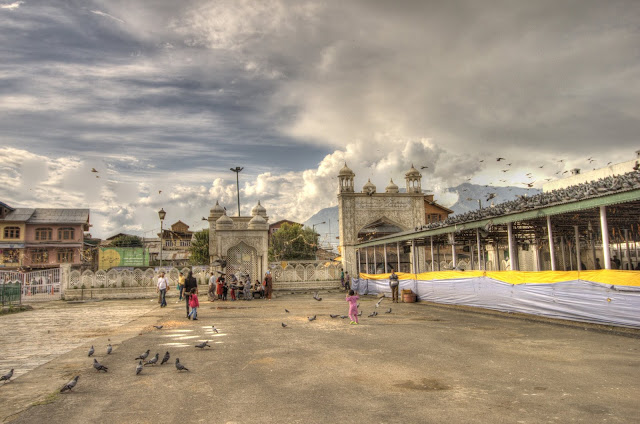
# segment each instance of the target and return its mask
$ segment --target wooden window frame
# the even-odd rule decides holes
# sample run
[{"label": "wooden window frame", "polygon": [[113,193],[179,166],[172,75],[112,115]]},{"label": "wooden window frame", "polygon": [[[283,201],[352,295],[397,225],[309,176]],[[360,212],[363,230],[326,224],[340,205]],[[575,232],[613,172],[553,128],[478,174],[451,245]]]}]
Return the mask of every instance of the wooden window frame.
[{"label": "wooden window frame", "polygon": [[20,237],[20,227],[12,226],[8,226],[4,228],[3,235],[4,235],[4,239],[19,239]]},{"label": "wooden window frame", "polygon": [[[40,241],[48,240],[52,240],[53,238],[53,232],[52,228],[44,227],[42,228],[36,228],[35,233],[35,240]],[[45,233],[46,237],[42,237],[43,233]]]},{"label": "wooden window frame", "polygon": [[[65,227],[63,228],[59,228],[58,231],[58,240],[75,240],[75,229],[71,227]],[[68,237],[64,237],[67,236],[68,234]]]},{"label": "wooden window frame", "polygon": [[64,248],[66,249],[61,249],[57,250],[57,259],[58,263],[73,263],[74,253],[73,249],[71,248]]}]

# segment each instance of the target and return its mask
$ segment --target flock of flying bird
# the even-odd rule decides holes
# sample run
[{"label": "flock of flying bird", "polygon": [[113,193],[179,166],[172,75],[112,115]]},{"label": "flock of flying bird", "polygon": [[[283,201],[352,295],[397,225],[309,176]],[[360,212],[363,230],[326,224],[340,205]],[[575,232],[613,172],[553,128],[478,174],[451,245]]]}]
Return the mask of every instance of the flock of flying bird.
[{"label": "flock of flying bird", "polygon": [[[419,227],[415,227],[415,231],[426,230],[452,225],[481,220],[512,213],[521,212],[557,204],[597,197],[608,194],[640,188],[640,163],[637,162],[632,171],[624,174],[612,176],[543,193],[532,196],[518,196],[516,200],[508,201],[480,209],[449,217],[444,220]],[[488,201],[495,197],[495,193],[490,193],[486,200]]]},{"label": "flock of flying bird", "polygon": [[[345,319],[349,317],[346,315],[332,314],[328,314],[332,318],[338,318]],[[379,308],[384,298],[385,297],[381,297],[375,305],[375,308]],[[318,292],[315,292],[313,298],[313,299],[321,302],[322,298],[318,296]],[[307,318],[309,322],[311,322],[317,319],[317,314]],[[374,317],[378,315],[378,312],[374,310],[368,317]],[[284,322],[281,323],[282,328],[287,328],[290,326]],[[392,313],[392,308],[390,308],[384,313],[388,314]],[[362,316],[362,311],[361,309],[357,316]],[[290,313],[290,311],[285,308],[285,313]],[[356,304],[359,310],[360,303]]]}]

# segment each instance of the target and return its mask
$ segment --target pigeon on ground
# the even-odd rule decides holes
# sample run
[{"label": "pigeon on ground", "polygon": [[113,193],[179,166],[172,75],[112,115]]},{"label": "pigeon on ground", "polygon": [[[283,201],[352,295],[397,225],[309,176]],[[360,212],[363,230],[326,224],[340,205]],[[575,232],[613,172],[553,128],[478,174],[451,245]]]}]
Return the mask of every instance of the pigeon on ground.
[{"label": "pigeon on ground", "polygon": [[358,302],[356,306],[357,306],[358,309],[360,306],[360,305]]},{"label": "pigeon on ground", "polygon": [[356,315],[358,316],[362,316],[363,311],[362,310]]},{"label": "pigeon on ground", "polygon": [[197,345],[194,346],[197,348],[203,349],[208,346],[208,347],[212,347],[208,344],[208,341],[206,341],[201,343]]},{"label": "pigeon on ground", "polygon": [[136,375],[140,374],[141,373],[143,369],[143,365],[141,360],[140,359],[139,363],[136,368]]},{"label": "pigeon on ground", "polygon": [[383,300],[385,298],[383,297],[381,298],[380,298],[378,302],[375,305],[376,308],[378,308]]},{"label": "pigeon on ground", "polygon": [[93,366],[96,370],[97,372],[102,371],[103,371],[107,372],[108,368],[105,366],[101,364],[94,358],[94,361]]},{"label": "pigeon on ground", "polygon": [[62,393],[68,390],[69,391],[71,391],[76,385],[79,378],[79,376],[75,376],[74,378],[67,383],[60,389],[60,393]]},{"label": "pigeon on ground", "polygon": [[335,314],[330,314],[331,319],[332,318],[336,318],[340,316],[336,314],[334,315]]},{"label": "pigeon on ground", "polygon": [[287,324],[283,323],[281,323],[282,327],[285,328],[287,327]]},{"label": "pigeon on ground", "polygon": [[322,298],[318,296],[318,292],[315,292],[313,298],[318,301],[321,301],[322,299]]},{"label": "pigeon on ground", "polygon": [[1,377],[0,376],[0,381],[5,381],[5,385],[8,381],[9,382],[13,375],[14,371],[14,369],[11,369],[9,373],[6,374]]},{"label": "pigeon on ground", "polygon": [[175,366],[178,371],[186,370],[189,371],[188,368],[187,368],[179,362],[179,358],[176,358]]},{"label": "pigeon on ground", "polygon": [[378,315],[378,313],[374,311],[375,312],[373,312],[367,316],[371,317],[376,317],[374,316]]},{"label": "pigeon on ground", "polygon": [[308,317],[309,322],[310,321],[314,321],[317,317],[317,315],[315,315],[311,317]]},{"label": "pigeon on ground", "polygon": [[170,358],[170,355],[168,351],[167,351],[164,356],[162,360],[160,365],[164,365],[162,364],[167,363]]},{"label": "pigeon on ground", "polygon": [[111,354],[112,352],[112,348],[111,344],[108,344],[107,349],[107,354]]},{"label": "pigeon on ground", "polygon": [[290,312],[289,310],[285,308],[285,312],[287,313],[291,313]]},{"label": "pigeon on ground", "polygon": [[133,359],[138,360],[146,360],[146,359],[149,355],[150,354],[150,350],[147,350],[146,352],[142,354],[135,358]]},{"label": "pigeon on ground", "polygon": [[94,346],[92,345],[88,352],[88,357],[91,357],[94,353],[95,349],[94,351]]},{"label": "pigeon on ground", "polygon": [[152,326],[159,330],[163,328],[163,325],[159,325],[159,326],[157,325]]},{"label": "pigeon on ground", "polygon": [[340,317],[341,319],[345,319],[349,317],[345,315],[341,315]]},{"label": "pigeon on ground", "polygon": [[145,363],[145,365],[154,365],[158,362],[159,358],[159,353],[156,353],[154,357]]},{"label": "pigeon on ground", "polygon": [[212,326],[212,331],[213,331],[217,334],[219,333],[218,329],[215,328],[215,326]]},{"label": "pigeon on ground", "polygon": [[392,308],[390,308],[384,313],[390,314],[392,312]]}]

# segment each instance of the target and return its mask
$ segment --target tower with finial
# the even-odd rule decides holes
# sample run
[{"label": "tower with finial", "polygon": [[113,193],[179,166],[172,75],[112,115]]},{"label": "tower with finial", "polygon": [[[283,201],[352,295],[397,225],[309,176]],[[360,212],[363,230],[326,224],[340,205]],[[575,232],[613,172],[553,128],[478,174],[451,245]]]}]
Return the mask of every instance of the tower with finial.
[{"label": "tower with finial", "polygon": [[351,169],[347,167],[346,161],[344,167],[340,170],[338,175],[339,183],[339,189],[340,193],[354,193],[354,179],[355,175]]},{"label": "tower with finial", "polygon": [[416,169],[412,163],[410,170],[405,174],[406,186],[406,193],[422,193],[421,184],[421,176],[420,172]]}]

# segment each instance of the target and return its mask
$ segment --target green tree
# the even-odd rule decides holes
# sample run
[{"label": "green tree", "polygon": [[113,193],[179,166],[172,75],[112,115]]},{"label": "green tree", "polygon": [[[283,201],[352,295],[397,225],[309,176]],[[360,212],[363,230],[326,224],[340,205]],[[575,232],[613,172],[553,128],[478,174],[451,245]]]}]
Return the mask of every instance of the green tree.
[{"label": "green tree", "polygon": [[281,227],[271,236],[269,251],[269,261],[294,260],[303,260],[314,259],[318,244],[318,234],[310,228],[297,224],[283,223]]},{"label": "green tree", "polygon": [[137,236],[133,235],[121,235],[112,240],[111,244],[116,247],[143,247],[143,242],[141,238]]},{"label": "green tree", "polygon": [[190,250],[190,263],[193,265],[209,265],[209,229],[204,229],[206,230],[199,231],[195,233],[191,243]]}]

